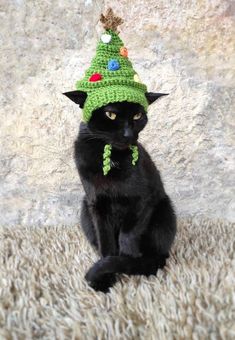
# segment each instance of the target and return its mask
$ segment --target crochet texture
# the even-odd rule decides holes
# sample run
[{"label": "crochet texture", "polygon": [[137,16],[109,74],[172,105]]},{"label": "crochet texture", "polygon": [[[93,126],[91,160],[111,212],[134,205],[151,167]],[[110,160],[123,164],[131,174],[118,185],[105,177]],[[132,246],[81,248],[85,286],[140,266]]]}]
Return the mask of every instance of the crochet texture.
[{"label": "crochet texture", "polygon": [[86,70],[84,78],[76,83],[76,88],[87,93],[87,98],[84,105],[83,112],[83,117],[84,121],[88,122],[92,115],[93,111],[101,107],[110,103],[126,101],[137,103],[143,106],[147,112],[148,104],[145,94],[147,91],[147,87],[140,80],[137,74],[133,68],[132,64],[128,58],[128,53],[127,49],[117,33],[110,29],[107,29],[101,36],[100,40],[97,45],[95,57],[91,60],[91,66]]}]

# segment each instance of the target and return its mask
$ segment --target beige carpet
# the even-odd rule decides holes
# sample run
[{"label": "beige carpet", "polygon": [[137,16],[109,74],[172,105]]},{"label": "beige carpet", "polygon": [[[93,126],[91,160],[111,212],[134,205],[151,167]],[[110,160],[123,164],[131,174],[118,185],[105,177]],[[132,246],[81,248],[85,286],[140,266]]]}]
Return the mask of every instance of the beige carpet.
[{"label": "beige carpet", "polygon": [[41,228],[0,228],[0,339],[117,339],[235,339],[235,259],[234,255],[235,225],[230,223],[193,221],[180,221],[177,238],[171,256],[164,270],[159,271],[157,277],[146,278],[141,276],[135,277],[121,276],[121,281],[116,284],[109,294],[97,293],[88,287],[82,276],[97,257],[81,234],[79,228],[73,227]]}]

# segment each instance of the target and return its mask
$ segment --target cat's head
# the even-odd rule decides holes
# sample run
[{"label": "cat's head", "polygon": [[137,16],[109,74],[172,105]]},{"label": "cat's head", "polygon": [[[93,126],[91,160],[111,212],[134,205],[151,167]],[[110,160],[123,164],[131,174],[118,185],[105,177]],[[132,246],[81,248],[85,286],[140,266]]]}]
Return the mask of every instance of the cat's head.
[{"label": "cat's head", "polygon": [[[119,149],[125,149],[131,144],[133,144],[137,141],[139,133],[144,128],[148,120],[147,113],[141,104],[124,101],[120,102],[111,103],[93,111],[90,119],[87,123],[90,131],[99,139],[99,138]],[[82,108],[83,108],[86,98],[86,93],[81,91],[72,91],[64,94],[76,103]],[[167,94],[149,92],[145,94],[149,104],[151,104],[160,97]]]}]

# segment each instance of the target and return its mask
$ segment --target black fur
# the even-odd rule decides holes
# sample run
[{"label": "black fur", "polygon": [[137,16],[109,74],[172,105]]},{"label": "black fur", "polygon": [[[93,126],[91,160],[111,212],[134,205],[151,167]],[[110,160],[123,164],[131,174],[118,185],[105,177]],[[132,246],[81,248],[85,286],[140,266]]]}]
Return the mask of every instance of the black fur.
[{"label": "black fur", "polygon": [[72,91],[64,93],[63,94],[80,106],[82,108],[83,108],[85,101],[87,97],[87,94],[85,92],[81,91],[74,90],[76,91]]},{"label": "black fur", "polygon": [[[94,111],[91,119],[88,124],[81,122],[80,130],[76,141],[74,155],[77,167],[85,192],[81,214],[81,225],[86,236],[91,244],[99,253],[101,258],[87,273],[85,278],[94,289],[106,292],[116,282],[116,273],[124,273],[132,275],[147,275],[156,274],[159,267],[163,269],[176,233],[176,218],[171,201],[165,191],[158,171],[149,155],[141,144],[137,142],[139,132],[144,128],[147,122],[147,116],[142,106],[134,103],[122,102],[110,104]],[[103,150],[106,143],[112,143],[112,152],[111,156],[112,166],[107,176],[103,176],[102,165]],[[139,151],[139,159],[133,167],[131,152],[128,148],[129,144],[137,144]],[[116,112],[116,120],[111,120],[105,115],[105,111]],[[133,116],[138,112],[142,112],[142,118],[134,121]]]}]

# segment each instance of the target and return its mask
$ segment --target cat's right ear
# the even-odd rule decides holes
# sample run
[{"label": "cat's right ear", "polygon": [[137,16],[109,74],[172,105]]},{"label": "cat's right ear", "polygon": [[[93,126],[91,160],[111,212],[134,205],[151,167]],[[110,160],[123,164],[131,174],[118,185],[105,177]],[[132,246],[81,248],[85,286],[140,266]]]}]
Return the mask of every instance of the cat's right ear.
[{"label": "cat's right ear", "polygon": [[63,95],[67,96],[67,97],[80,106],[80,108],[83,108],[84,106],[85,101],[87,97],[87,93],[82,91],[71,91],[69,92],[63,93]]},{"label": "cat's right ear", "polygon": [[145,95],[150,106],[150,104],[151,104],[159,98],[163,96],[169,95],[166,93],[158,93],[150,92],[146,92]]}]

